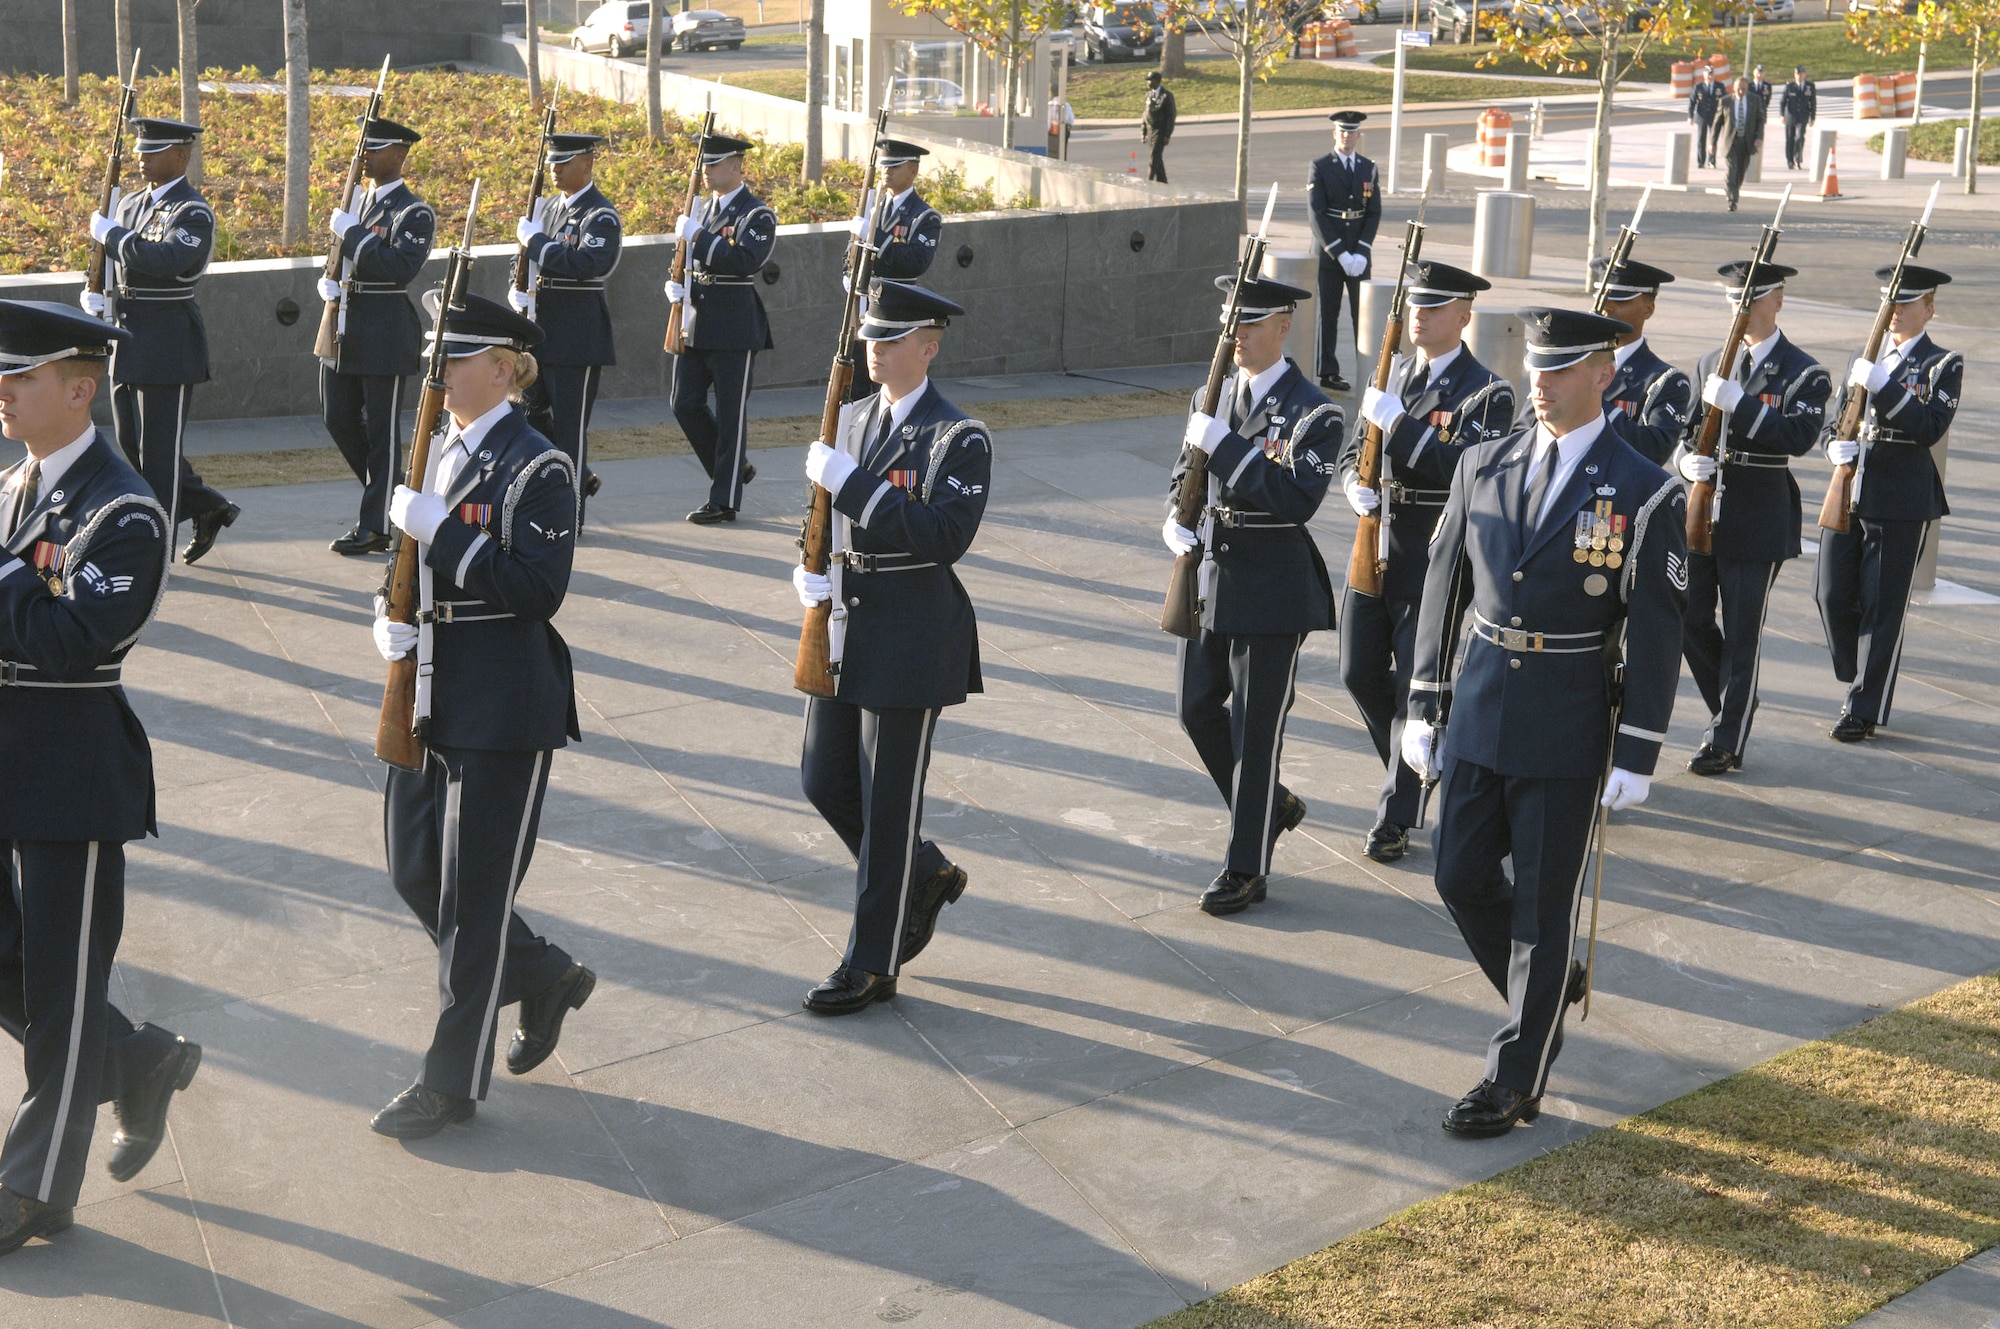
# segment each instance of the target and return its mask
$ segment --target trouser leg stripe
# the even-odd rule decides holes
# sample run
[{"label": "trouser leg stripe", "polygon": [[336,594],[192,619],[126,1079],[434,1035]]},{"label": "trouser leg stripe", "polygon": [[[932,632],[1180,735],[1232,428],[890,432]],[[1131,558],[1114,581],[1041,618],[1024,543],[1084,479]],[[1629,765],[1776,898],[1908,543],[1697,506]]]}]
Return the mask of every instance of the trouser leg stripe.
[{"label": "trouser leg stripe", "polygon": [[917,835],[930,742],[938,712],[933,709],[926,712],[913,770],[909,813],[904,839],[905,851],[895,928],[891,943],[889,975],[894,976],[900,971],[901,945],[906,920]]},{"label": "trouser leg stripe", "polygon": [[[49,1200],[67,1130],[75,1079],[80,1060],[87,993],[91,970],[93,921],[100,843],[92,840],[87,847],[84,874],[82,908],[75,968],[75,985],[70,1018],[69,1047],[48,1155],[36,1199],[45,1203]],[[21,860],[16,855],[17,882],[20,878]]]},{"label": "trouser leg stripe", "polygon": [[487,1058],[493,1041],[506,960],[506,939],[522,871],[522,862],[527,845],[543,768],[548,759],[548,751],[537,752],[531,771],[517,827],[517,840],[509,872],[509,879],[499,920],[494,972],[488,1005],[480,1026],[481,1034],[474,1066],[474,1097],[483,1098],[491,1068]]}]

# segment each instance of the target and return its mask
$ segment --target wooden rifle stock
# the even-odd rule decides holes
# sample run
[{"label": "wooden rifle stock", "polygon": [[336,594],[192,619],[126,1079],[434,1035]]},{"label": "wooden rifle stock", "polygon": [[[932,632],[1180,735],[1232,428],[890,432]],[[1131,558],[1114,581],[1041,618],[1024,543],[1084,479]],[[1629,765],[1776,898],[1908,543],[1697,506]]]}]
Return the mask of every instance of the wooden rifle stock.
[{"label": "wooden rifle stock", "polygon": [[[532,219],[543,195],[547,179],[548,155],[555,129],[557,114],[556,98],[552,96],[544,114],[537,161],[523,216]],[[512,289],[524,293],[528,291],[531,263],[526,245],[519,245],[512,275]]]},{"label": "wooden rifle stock", "polygon": [[[105,218],[114,220],[114,197],[119,187],[122,170],[122,158],[125,128],[136,109],[136,84],[141,52],[135,48],[130,78],[121,90],[119,109],[113,125],[104,181],[101,189],[99,211]],[[103,245],[93,239],[91,243],[85,288],[88,292],[101,295],[105,288],[107,256]]]},{"label": "wooden rifle stock", "polygon": [[[713,133],[715,114],[710,110],[705,113],[702,127],[697,143],[681,213],[691,217],[698,197],[703,173],[702,159],[708,137]],[[686,349],[683,302],[674,302],[670,307],[664,345],[666,353],[681,355]],[[688,257],[688,242],[678,238],[670,270],[670,280],[683,286],[687,280]]]},{"label": "wooden rifle stock", "polygon": [[[385,55],[378,82],[359,125],[355,146],[337,205],[344,210],[351,210],[355,204],[365,165],[367,128],[380,112],[391,57]],[[341,301],[325,301],[313,352],[320,359],[330,362],[337,360],[341,331]],[[330,246],[324,263],[323,276],[327,281],[338,281],[341,276],[342,260],[341,241],[337,238]]]},{"label": "wooden rifle stock", "polygon": [[[1375,368],[1372,384],[1377,391],[1386,391],[1402,343],[1407,312],[1408,266],[1419,261],[1425,229],[1421,214],[1408,223],[1397,285]],[[1379,502],[1374,511],[1359,516],[1347,576],[1349,588],[1363,595],[1380,596],[1386,567],[1383,545],[1384,510]],[[1379,491],[1383,440],[1382,428],[1371,422],[1366,425],[1357,458],[1356,483],[1363,488]]]}]

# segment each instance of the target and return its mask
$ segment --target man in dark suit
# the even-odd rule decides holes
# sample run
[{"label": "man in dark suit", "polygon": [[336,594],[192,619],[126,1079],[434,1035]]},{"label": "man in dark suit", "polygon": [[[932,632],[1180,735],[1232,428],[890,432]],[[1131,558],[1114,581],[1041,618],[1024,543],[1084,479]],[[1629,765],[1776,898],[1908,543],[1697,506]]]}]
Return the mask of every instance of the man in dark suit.
[{"label": "man in dark suit", "polygon": [[820,1015],[847,1015],[894,996],[901,967],[927,947],[943,907],[963,895],[968,877],[920,832],[923,792],[933,733],[941,711],[982,690],[975,611],[954,569],[975,537],[988,497],[992,457],[989,431],[943,398],[927,377],[944,329],[963,308],[917,285],[878,280],[859,331],[880,391],[856,405],[836,446],[813,442],[807,455],[807,477],[832,495],[834,560],[825,576],[794,567],[794,586],[807,609],[832,599],[831,657],[838,665],[836,693],[807,702],[801,768],[804,793],[857,860],[857,887],[853,926],[839,967],[804,997],[804,1009]]},{"label": "man in dark suit", "polygon": [[[1429,544],[1462,451],[1510,433],[1515,412],[1515,388],[1478,361],[1462,340],[1476,292],[1490,289],[1490,282],[1464,270],[1429,260],[1413,266],[1408,274],[1409,335],[1417,353],[1398,358],[1386,392],[1365,388],[1359,420],[1340,457],[1343,491],[1358,516],[1378,510],[1384,488],[1391,498],[1383,523],[1388,563],[1379,597],[1348,588],[1343,598],[1339,623],[1341,679],[1355,701],[1386,771],[1364,852],[1377,862],[1395,862],[1407,853],[1410,828],[1421,824],[1424,801],[1420,778],[1400,758],[1419,607],[1428,560]],[[1356,470],[1367,427],[1372,423],[1382,430],[1381,486],[1373,490],[1360,486]]]},{"label": "man in dark suit", "polygon": [[756,473],[747,463],[747,404],[755,352],[773,348],[768,319],[756,287],[756,275],[770,260],[776,239],[777,217],[744,185],[744,157],[751,143],[721,135],[707,136],[702,160],[711,197],[699,206],[700,217],[678,216],[674,233],[688,245],[687,283],[667,282],[668,300],[683,304],[687,350],[674,359],[672,398],[675,417],[712,482],[709,499],[685,518],[698,525],[735,521],[743,487]]},{"label": "man in dark suit", "polygon": [[1694,130],[1694,142],[1697,167],[1706,168],[1714,165],[1714,143],[1717,108],[1722,98],[1722,88],[1715,81],[1712,68],[1704,63],[1698,80],[1691,91],[1688,108],[1688,119]]},{"label": "man in dark suit", "polygon": [[1337,393],[1352,390],[1341,374],[1339,362],[1339,313],[1345,302],[1352,326],[1358,330],[1359,284],[1371,274],[1372,246],[1380,223],[1381,201],[1375,162],[1359,154],[1366,112],[1344,110],[1333,113],[1333,151],[1313,161],[1308,188],[1309,221],[1318,253],[1317,284],[1319,315],[1316,374],[1320,388]]},{"label": "man in dark suit", "polygon": [[[1937,345],[1925,331],[1935,312],[1936,290],[1952,278],[1938,269],[1907,264],[1890,327],[1891,345],[1873,362],[1858,354],[1850,361],[1844,382],[1869,393],[1861,439],[1839,439],[1837,415],[1826,422],[1821,446],[1834,464],[1855,464],[1855,507],[1847,533],[1822,530],[1814,588],[1837,679],[1851,686],[1831,737],[1850,744],[1867,738],[1888,721],[1897,677],[1910,587],[1932,524],[1950,511],[1932,448],[1949,431],[1961,398],[1963,356]],[[1895,269],[1883,266],[1874,275],[1887,283]]]},{"label": "man in dark suit", "polygon": [[1780,97],[1780,109],[1785,128],[1786,164],[1790,169],[1803,169],[1805,165],[1804,153],[1808,128],[1816,121],[1817,109],[1816,85],[1806,77],[1804,66],[1795,66],[1793,80],[1786,85]]},{"label": "man in dark suit", "polygon": [[1733,83],[1730,95],[1723,100],[1718,108],[1718,145],[1725,164],[1725,190],[1729,212],[1736,212],[1741,187],[1753,156],[1760,150],[1765,126],[1765,101],[1750,90],[1747,80],[1739,76]]},{"label": "man in dark suit", "polygon": [[[1596,315],[1555,309],[1524,309],[1535,426],[1465,451],[1434,539],[1423,597],[1403,754],[1414,770],[1438,776],[1436,887],[1485,975],[1506,1001],[1508,1018],[1489,1043],[1483,1080],[1444,1117],[1445,1130],[1472,1137],[1497,1136],[1538,1115],[1550,1069],[1562,1046],[1562,1016],[1587,979],[1571,958],[1596,807],[1618,810],[1644,802],[1674,702],[1685,589],[1684,493],[1670,475],[1634,452],[1608,425],[1600,403],[1612,377],[1612,350],[1625,325]],[[1473,619],[1461,669],[1451,667],[1467,609]]]},{"label": "man in dark suit", "polygon": [[400,1139],[422,1138],[471,1118],[489,1089],[499,1008],[519,1001],[521,1015],[505,1060],[510,1074],[525,1074],[554,1051],[567,1012],[582,1006],[595,987],[595,974],[533,932],[513,906],[532,859],[553,752],[579,736],[569,650],[551,621],[565,598],[574,556],[575,464],[527,423],[519,398],[536,373],[531,351],[543,338],[537,325],[497,302],[469,295],[464,308],[444,311],[446,431],[433,447],[422,490],[397,485],[389,506],[392,522],[420,544],[420,612],[417,626],[391,622],[378,595],[373,640],[387,661],[417,653],[416,714],[428,733],[422,770],[389,769],[385,791],[385,840],[392,886],[438,945],[440,1012],[417,1080],[374,1117],[375,1132]]},{"label": "man in dark suit", "polygon": [[340,282],[320,278],[320,297],[340,305],[336,355],[320,367],[322,417],[329,434],[362,487],[357,524],[329,545],[334,553],[353,557],[390,549],[388,504],[400,470],[398,436],[404,379],[421,369],[421,326],[405,291],[430,256],[436,233],[436,212],[402,178],[408,154],[421,135],[403,125],[377,117],[363,127],[364,172],[371,185],[363,201],[345,201],[329,218],[344,260]]},{"label": "man in dark suit", "polygon": [[105,246],[107,295],[82,294],[85,311],[115,320],[134,335],[114,350],[111,368],[113,417],[119,446],[161,500],[175,529],[183,519],[193,524],[183,561],[196,563],[241,511],[201,479],[184,457],[183,435],[195,385],[210,378],[205,325],[194,293],[213,256],[216,217],[204,198],[184,177],[200,126],[164,119],[133,119],[142,171],[151,188],[121,197],[109,219],[93,211],[90,222],[91,237]]},{"label": "man in dark suit", "polygon": [[[1179,642],[1177,694],[1180,722],[1230,811],[1230,834],[1223,867],[1200,898],[1199,908],[1215,916],[1237,913],[1265,899],[1272,848],[1279,834],[1302,823],[1307,807],[1279,779],[1283,734],[1294,696],[1297,662],[1307,634],[1335,626],[1331,580],[1307,525],[1317,511],[1337,465],[1344,424],[1341,408],[1326,399],[1282,353],[1297,305],[1311,294],[1303,289],[1262,277],[1243,291],[1233,355],[1235,368],[1225,382],[1219,416],[1209,416],[1194,402],[1168,492],[1163,542],[1177,556],[1201,545],[1199,637]],[[1176,524],[1175,508],[1182,477],[1196,454],[1206,454],[1208,502],[1195,532]],[[1227,294],[1235,278],[1222,277],[1216,282]]]},{"label": "man in dark suit", "polygon": [[1665,465],[1685,434],[1694,396],[1690,377],[1659,357],[1646,342],[1643,330],[1655,311],[1658,288],[1675,278],[1663,269],[1629,258],[1607,277],[1608,258],[1593,260],[1593,272],[1606,286],[1605,315],[1628,324],[1631,330],[1621,335],[1614,356],[1614,376],[1603,403],[1608,418],[1624,440],[1654,464]]},{"label": "man in dark suit", "polygon": [[1148,181],[1167,183],[1164,161],[1164,153],[1173,134],[1177,119],[1177,105],[1173,92],[1164,86],[1158,69],[1147,72],[1148,91],[1141,120],[1142,141],[1150,146]]},{"label": "man in dark suit", "polygon": [[0,473],[0,753],[0,955],[0,1027],[22,1044],[27,1088],[0,1150],[0,1254],[71,1227],[100,1102],[113,1101],[120,1126],[109,1163],[113,1178],[129,1181],[159,1149],[171,1095],[192,1082],[202,1049],[155,1025],[136,1026],[108,999],[111,971],[124,919],[125,844],[154,832],[155,787],[149,742],[121,683],[122,663],[160,603],[173,535],[163,505],[90,417],[115,345],[130,342],[131,333],[53,303],[0,301],[0,434],[25,446],[28,456]]},{"label": "man in dark suit", "polygon": [[[1741,767],[1757,708],[1757,685],[1767,598],[1783,563],[1801,553],[1801,494],[1788,460],[1812,451],[1819,438],[1832,385],[1826,369],[1785,338],[1778,325],[1786,281],[1798,271],[1780,264],[1759,264],[1743,345],[1725,366],[1715,350],[1703,355],[1696,370],[1705,409],[1724,412],[1727,421],[1718,455],[1704,458],[1691,448],[1705,426],[1706,410],[1693,415],[1678,463],[1679,474],[1691,484],[1713,479],[1719,504],[1709,553],[1691,553],[1684,646],[1689,669],[1713,718],[1688,769],[1699,776],[1718,776]],[[1750,262],[1736,261],[1717,268],[1732,304],[1741,294]]]}]

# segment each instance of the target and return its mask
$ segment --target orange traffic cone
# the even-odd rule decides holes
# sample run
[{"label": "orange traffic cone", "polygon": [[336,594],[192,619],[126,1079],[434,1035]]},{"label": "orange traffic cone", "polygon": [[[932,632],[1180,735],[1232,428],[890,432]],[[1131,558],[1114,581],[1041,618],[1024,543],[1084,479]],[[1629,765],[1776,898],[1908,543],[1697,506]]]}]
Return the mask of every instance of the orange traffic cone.
[{"label": "orange traffic cone", "polygon": [[1829,148],[1829,158],[1818,197],[1821,202],[1843,198],[1839,185],[1837,171],[1837,143],[1830,143]]}]

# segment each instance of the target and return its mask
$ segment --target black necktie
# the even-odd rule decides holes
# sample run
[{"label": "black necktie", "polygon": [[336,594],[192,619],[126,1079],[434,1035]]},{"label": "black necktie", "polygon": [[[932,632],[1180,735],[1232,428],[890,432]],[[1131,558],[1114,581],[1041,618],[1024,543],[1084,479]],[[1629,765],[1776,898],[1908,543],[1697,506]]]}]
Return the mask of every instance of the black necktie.
[{"label": "black necktie", "polygon": [[883,452],[894,429],[894,421],[892,408],[885,398],[880,401],[881,421],[867,455],[873,456]]},{"label": "black necktie", "polygon": [[1539,465],[1526,483],[1521,525],[1521,532],[1524,545],[1531,537],[1537,528],[1560,456],[1553,439],[1542,450]]},{"label": "black necktie", "polygon": [[1240,428],[1252,412],[1253,400],[1248,379],[1244,379],[1239,384],[1234,396],[1231,423],[1232,428]]},{"label": "black necktie", "polygon": [[37,503],[39,494],[40,462],[30,457],[17,483],[14,503],[5,537],[10,540],[18,532]]},{"label": "black necktie", "polygon": [[1406,403],[1415,401],[1426,389],[1429,381],[1430,362],[1426,359],[1411,377],[1403,395]]}]

